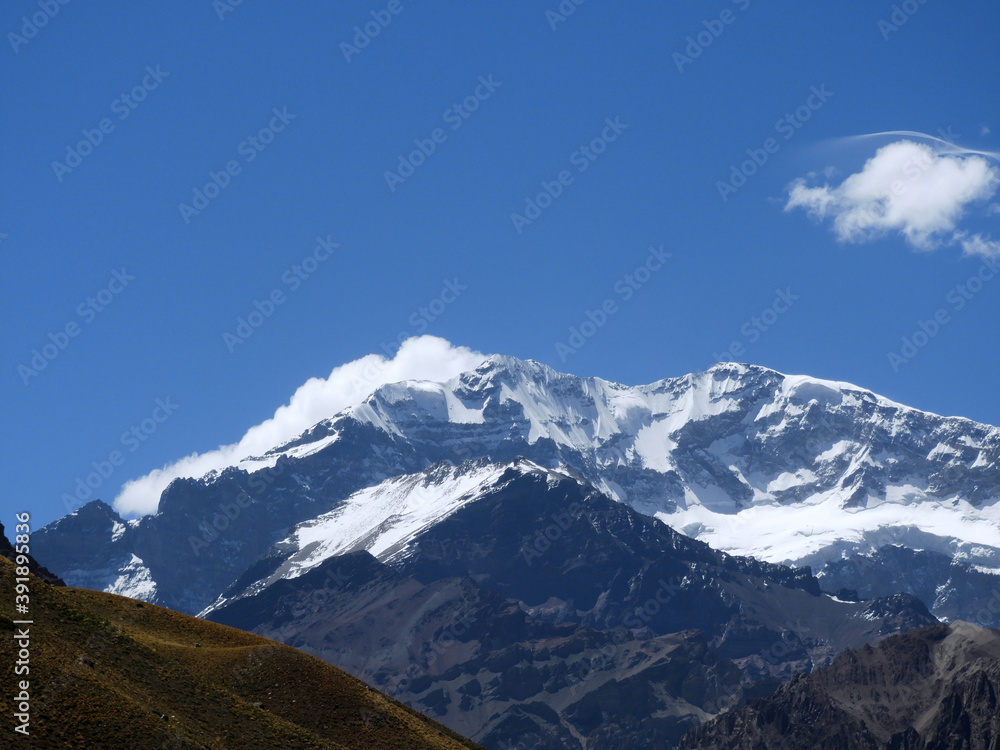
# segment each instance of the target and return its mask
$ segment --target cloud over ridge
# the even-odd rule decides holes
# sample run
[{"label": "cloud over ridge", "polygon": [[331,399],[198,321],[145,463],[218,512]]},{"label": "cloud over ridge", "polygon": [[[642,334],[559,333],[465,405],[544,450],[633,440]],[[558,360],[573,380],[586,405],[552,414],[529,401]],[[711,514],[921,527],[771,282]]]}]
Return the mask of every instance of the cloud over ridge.
[{"label": "cloud over ridge", "polygon": [[201,477],[209,472],[231,466],[248,457],[257,456],[297,436],[316,423],[364,400],[373,391],[383,384],[411,380],[445,381],[477,366],[485,359],[485,355],[465,347],[455,346],[438,337],[422,336],[406,340],[391,360],[375,353],[334,368],[327,378],[311,378],[296,390],[287,403],[278,408],[272,417],[250,428],[239,441],[208,452],[191,454],[125,484],[114,501],[115,510],[124,515],[144,515],[156,512],[161,493],[175,479],[183,477]]}]

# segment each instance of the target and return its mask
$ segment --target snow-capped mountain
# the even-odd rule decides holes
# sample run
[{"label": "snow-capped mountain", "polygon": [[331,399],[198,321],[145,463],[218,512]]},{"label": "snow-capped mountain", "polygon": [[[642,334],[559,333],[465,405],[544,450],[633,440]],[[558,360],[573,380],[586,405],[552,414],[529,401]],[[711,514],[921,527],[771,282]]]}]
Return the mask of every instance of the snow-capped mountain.
[{"label": "snow-capped mountain", "polygon": [[515,466],[530,471],[538,468],[526,461],[496,464],[481,460],[457,465],[438,463],[421,472],[394,477],[354,493],[331,511],[297,525],[255,564],[249,586],[244,589],[235,586],[200,615],[206,615],[238,598],[257,594],[275,582],[297,578],[316,568],[330,558],[356,551],[366,551],[384,563],[403,554],[417,535],[450,515],[465,504],[475,501],[492,489],[504,473]]},{"label": "snow-capped mountain", "polygon": [[726,551],[789,564],[815,564],[839,557],[842,551],[867,551],[891,542],[933,550],[1000,570],[1000,429],[959,418],[946,418],[909,408],[849,384],[781,374],[766,368],[724,363],[702,373],[636,387],[562,374],[535,362],[496,356],[474,371],[446,383],[407,382],[379,388],[363,405],[317,425],[310,433],[242,466],[249,469],[272,464],[280,457],[311,455],[338,439],[343,420],[356,420],[405,442],[434,460],[511,454],[511,448],[547,466],[569,465],[620,501]]},{"label": "snow-capped mountain", "polygon": [[119,592],[266,635],[315,654],[494,748],[513,746],[565,748],[675,745],[683,733],[741,699],[767,693],[793,674],[827,664],[842,650],[937,621],[931,614],[992,624],[1000,563],[1000,429],[905,407],[854,386],[733,364],[637,387],[559,373],[539,363],[498,356],[447,382],[404,382],[379,387],[363,402],[321,421],[292,441],[197,479],[177,479],[162,493],[157,514],[126,522],[104,503],[93,502],[33,535],[37,558],[69,583]]},{"label": "snow-capped mountain", "polygon": [[[787,375],[756,366],[722,363],[705,372],[634,387],[560,373],[536,362],[495,355],[474,370],[444,383],[410,381],[379,387],[363,403],[321,421],[295,440],[197,480],[176,480],[162,495],[158,513],[125,526],[112,512],[83,509],[38,533],[34,548],[54,571],[113,578],[120,590],[149,591],[151,599],[193,613],[207,606],[274,544],[298,550],[288,569],[294,570],[300,558],[365,548],[377,554],[402,548],[415,530],[440,521],[460,506],[477,477],[458,479],[453,468],[440,468],[440,476],[414,478],[430,466],[480,460],[499,465],[524,457],[542,466],[574,473],[617,500],[724,551],[787,564],[817,566],[853,553],[869,553],[889,543],[933,552],[989,570],[1000,568],[1000,429],[963,419],[942,417],[906,407],[849,384]],[[94,514],[104,520],[99,540],[92,531]]]},{"label": "snow-capped mountain", "polygon": [[[877,640],[890,633],[937,622],[917,599],[903,595],[854,602],[823,594],[810,572],[722,554],[607,496],[582,479],[523,460],[500,466],[471,462],[453,470],[439,465],[399,482],[390,479],[381,495],[382,510],[394,509],[372,544],[389,565],[361,549],[340,554],[326,540],[349,537],[355,515],[330,513],[319,523],[300,524],[204,615],[209,619],[280,640],[337,665],[491,748],[672,747],[683,733],[741,698],[764,693],[795,672],[828,663],[842,649]],[[414,490],[435,485],[455,510],[437,522],[427,523],[410,512]]]}]

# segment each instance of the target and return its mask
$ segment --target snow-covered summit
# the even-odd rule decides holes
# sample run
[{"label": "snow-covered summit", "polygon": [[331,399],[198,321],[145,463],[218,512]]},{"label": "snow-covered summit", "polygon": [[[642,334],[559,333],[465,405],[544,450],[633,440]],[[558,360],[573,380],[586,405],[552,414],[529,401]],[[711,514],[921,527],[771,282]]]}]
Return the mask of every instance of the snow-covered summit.
[{"label": "snow-covered summit", "polygon": [[444,383],[408,382],[379,387],[364,403],[326,421],[313,443],[298,443],[291,449],[299,453],[327,446],[345,421],[363,422],[439,460],[451,457],[446,447],[470,456],[508,456],[513,446],[546,466],[570,465],[614,497],[725,550],[775,561],[810,563],[904,535],[919,536],[921,546],[999,564],[996,503],[1000,495],[1000,429],[959,418],[948,418],[909,408],[852,384],[781,373],[754,365],[720,363],[706,371],[633,387],[596,378],[577,378],[536,362],[495,355],[473,370]]},{"label": "snow-covered summit", "polygon": [[[722,363],[702,372],[636,386],[562,373],[536,362],[498,355],[445,382],[409,381],[379,386],[363,402],[328,417],[293,439],[263,454],[197,480],[177,480],[162,494],[159,512],[121,530],[112,519],[99,519],[108,559],[142,559],[165,601],[192,612],[205,607],[259,556],[291,532],[315,535],[289,542],[299,552],[314,542],[321,555],[364,547],[378,554],[405,546],[407,535],[440,519],[465,498],[464,482],[490,479],[463,477],[444,467],[442,484],[415,479],[432,466],[505,465],[523,458],[549,470],[562,467],[621,502],[727,552],[778,562],[814,565],[891,543],[940,553],[991,569],[1000,568],[1000,429],[961,418],[943,417],[901,405],[852,384],[781,373],[754,365]],[[196,572],[205,569],[213,575],[212,592],[197,587]],[[54,526],[51,547],[77,550]],[[171,545],[197,554],[180,565]],[[227,507],[238,518],[218,520]]]},{"label": "snow-covered summit", "polygon": [[551,482],[573,477],[569,473],[547,469],[526,459],[497,464],[480,459],[456,465],[444,463],[434,464],[422,472],[397,476],[353,493],[334,509],[295,526],[268,553],[267,574],[257,578],[248,588],[228,591],[200,615],[205,615],[237,598],[258,593],[276,581],[298,578],[334,556],[365,550],[384,563],[407,555],[408,546],[420,534],[462,508],[520,476],[533,474],[542,475]]}]

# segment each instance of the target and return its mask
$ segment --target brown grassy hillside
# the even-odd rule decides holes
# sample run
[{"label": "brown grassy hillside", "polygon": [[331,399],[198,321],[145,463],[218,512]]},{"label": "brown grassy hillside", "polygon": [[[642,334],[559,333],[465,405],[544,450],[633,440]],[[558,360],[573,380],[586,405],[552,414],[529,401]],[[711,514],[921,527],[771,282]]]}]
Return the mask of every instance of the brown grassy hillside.
[{"label": "brown grassy hillside", "polygon": [[51,586],[31,577],[31,741],[14,732],[10,707],[15,691],[14,659],[10,658],[13,630],[14,566],[0,557],[0,632],[6,642],[2,668],[3,718],[0,747],[141,749],[222,748],[272,750],[290,748],[341,748],[383,750],[456,750],[478,746],[322,661],[294,649],[251,634],[122,597],[88,590]]}]

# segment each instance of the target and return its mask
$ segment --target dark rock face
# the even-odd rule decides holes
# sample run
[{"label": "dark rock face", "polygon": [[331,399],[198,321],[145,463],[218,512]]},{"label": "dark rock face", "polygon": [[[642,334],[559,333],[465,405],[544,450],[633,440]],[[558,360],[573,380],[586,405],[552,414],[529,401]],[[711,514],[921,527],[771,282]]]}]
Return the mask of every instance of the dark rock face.
[{"label": "dark rock face", "polygon": [[[64,586],[65,584],[60,578],[38,563],[33,556],[29,554],[27,567],[31,574],[50,584],[58,586]],[[16,547],[7,538],[3,524],[0,522],[0,556],[5,558],[16,564],[17,557],[19,556]]]},{"label": "dark rock face", "polygon": [[843,648],[861,645],[886,633],[937,622],[912,596],[842,604],[823,594],[810,572],[722,554],[608,498],[588,484],[543,470],[512,467],[472,502],[419,534],[398,559],[386,566],[364,551],[333,557],[298,578],[278,580],[265,588],[233,586],[229,601],[207,618],[286,642],[339,666],[490,748],[673,747],[686,731],[744,699],[768,693],[797,671],[828,662]]},{"label": "dark rock face", "polygon": [[[478,750],[482,748],[337,669],[299,651],[250,634],[123,597],[83,589],[51,586],[33,579],[30,593],[31,627],[25,629],[7,605],[0,614],[0,630],[6,643],[2,684],[9,708],[0,747],[39,750],[168,750],[201,748],[383,750]],[[17,565],[0,556],[0,592],[16,590]],[[30,722],[16,717],[22,685],[30,696]],[[30,660],[15,654],[25,647],[25,632],[30,642]],[[15,735],[14,727],[24,724],[28,737]]]},{"label": "dark rock face", "polygon": [[159,511],[114,534],[115,525],[123,520],[103,502],[93,500],[75,513],[46,526],[33,536],[39,558],[66,575],[73,570],[74,585],[107,590],[107,579],[116,579],[132,554],[140,559],[157,586],[147,600],[188,614],[198,614],[293,526],[329,510],[352,492],[394,475],[423,469],[426,463],[390,440],[386,434],[367,425],[355,424],[352,439],[335,442],[319,455],[293,460],[280,458],[274,467],[250,473],[232,467],[206,480],[182,479],[174,481],[161,496]]},{"label": "dark rock face", "polygon": [[842,750],[994,750],[1000,740],[1000,632],[957,621],[953,626],[937,626],[888,637],[878,645],[844,653],[831,665],[811,675],[797,677],[768,697],[751,701],[747,705],[690,732],[680,743],[681,750],[799,750],[803,748],[834,748]]},{"label": "dark rock face", "polygon": [[824,590],[832,591],[843,586],[866,598],[886,596],[894,592],[904,592],[920,598],[939,617],[949,620],[964,620],[985,627],[1000,627],[1000,576],[979,571],[969,565],[932,551],[915,551],[899,545],[886,545],[870,555],[856,555],[826,564],[818,575]]}]

